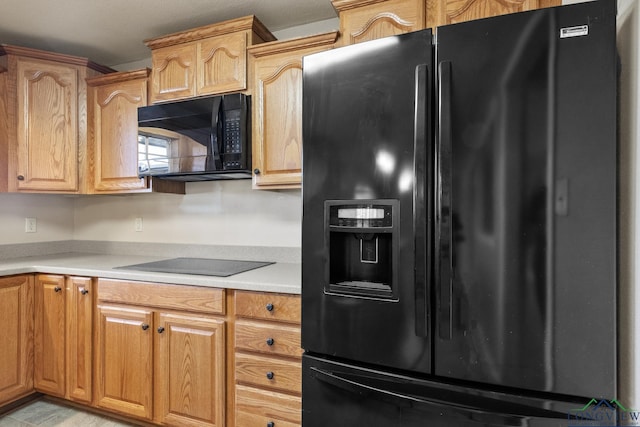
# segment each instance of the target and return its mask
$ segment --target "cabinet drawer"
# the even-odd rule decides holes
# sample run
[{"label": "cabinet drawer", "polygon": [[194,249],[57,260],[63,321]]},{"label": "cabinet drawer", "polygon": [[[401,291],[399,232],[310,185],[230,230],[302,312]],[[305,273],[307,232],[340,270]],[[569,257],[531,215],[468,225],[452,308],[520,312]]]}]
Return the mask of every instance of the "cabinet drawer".
[{"label": "cabinet drawer", "polygon": [[236,353],[236,380],[240,383],[250,384],[278,389],[288,392],[301,393],[301,362],[293,359],[288,360],[238,353]]},{"label": "cabinet drawer", "polygon": [[301,315],[301,309],[300,296],[296,295],[286,295],[270,293],[236,291],[235,298],[235,309],[237,317],[243,317],[296,323],[300,323]]},{"label": "cabinet drawer", "polygon": [[301,397],[288,395],[275,392],[238,385],[236,388],[236,425],[241,426],[266,426],[270,422],[274,422],[275,426],[280,427],[292,427],[301,425]]},{"label": "cabinet drawer", "polygon": [[240,350],[253,351],[268,354],[273,354],[285,356],[301,357],[303,352],[300,342],[300,327],[287,325],[254,322],[250,321],[239,321],[236,322],[235,333],[235,343],[236,349]]},{"label": "cabinet drawer", "polygon": [[149,307],[180,310],[212,314],[224,314],[225,302],[225,293],[224,289],[179,285],[175,285],[105,279],[99,279],[97,300]]}]

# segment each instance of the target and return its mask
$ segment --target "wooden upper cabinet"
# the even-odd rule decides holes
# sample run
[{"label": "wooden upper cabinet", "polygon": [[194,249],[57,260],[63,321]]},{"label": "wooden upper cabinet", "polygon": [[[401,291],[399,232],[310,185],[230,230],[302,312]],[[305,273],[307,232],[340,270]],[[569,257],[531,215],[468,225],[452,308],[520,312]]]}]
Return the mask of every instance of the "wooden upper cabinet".
[{"label": "wooden upper cabinet", "polygon": [[332,4],[339,14],[341,37],[337,44],[341,46],[348,45],[414,31],[425,28],[425,11],[426,7],[425,0],[332,0]]},{"label": "wooden upper cabinet", "polygon": [[78,188],[78,72],[76,66],[20,58],[17,63],[17,108],[20,113],[17,117],[17,135],[19,143],[17,149],[17,190],[55,190],[75,192]]},{"label": "wooden upper cabinet", "polygon": [[99,194],[149,191],[148,178],[138,178],[138,139],[137,108],[147,105],[147,88],[149,69],[134,71],[117,73],[86,79],[89,87],[88,99],[89,131],[88,148],[89,168],[87,176],[88,184],[87,192]]},{"label": "wooden upper cabinet", "polygon": [[0,346],[0,406],[33,392],[33,346],[34,312],[33,275],[21,275],[0,278],[0,321],[3,326],[2,335],[2,346]]},{"label": "wooden upper cabinet", "polygon": [[247,84],[247,46],[275,40],[275,38],[255,16],[247,16],[160,37],[144,41],[152,51],[152,82],[150,99],[152,103],[227,92],[250,90]]},{"label": "wooden upper cabinet", "polygon": [[86,160],[87,126],[87,103],[85,78],[114,71],[81,58],[8,45],[0,45],[0,68],[6,67],[8,71],[0,84],[5,86],[4,100],[0,103],[7,113],[4,122],[6,140],[0,143],[0,149],[9,161],[0,165],[0,174],[7,176],[6,184],[0,179],[1,190],[15,192],[45,192],[80,193],[84,191]]},{"label": "wooden upper cabinet", "polygon": [[336,32],[318,35],[280,42],[272,42],[250,47],[249,68],[254,86],[252,124],[252,137],[253,187],[258,189],[289,188],[300,188],[301,180],[302,127],[302,60],[303,56],[332,48],[337,36]]},{"label": "wooden upper cabinet", "polygon": [[196,45],[192,43],[187,45],[166,47],[157,49],[152,52],[152,66],[153,70],[152,85],[152,102],[192,97],[196,95]]},{"label": "wooden upper cabinet", "polygon": [[482,18],[548,7],[561,5],[561,0],[511,0],[507,1],[501,0],[427,0],[427,27],[434,27]]}]

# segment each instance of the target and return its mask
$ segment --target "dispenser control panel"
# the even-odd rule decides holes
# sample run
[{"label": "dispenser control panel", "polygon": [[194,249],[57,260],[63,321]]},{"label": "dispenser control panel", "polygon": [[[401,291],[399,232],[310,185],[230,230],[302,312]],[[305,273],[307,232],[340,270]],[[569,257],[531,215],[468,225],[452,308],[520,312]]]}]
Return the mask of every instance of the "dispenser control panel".
[{"label": "dispenser control panel", "polygon": [[370,228],[393,227],[392,214],[392,207],[381,205],[334,205],[330,207],[330,217],[329,226],[356,228]]}]

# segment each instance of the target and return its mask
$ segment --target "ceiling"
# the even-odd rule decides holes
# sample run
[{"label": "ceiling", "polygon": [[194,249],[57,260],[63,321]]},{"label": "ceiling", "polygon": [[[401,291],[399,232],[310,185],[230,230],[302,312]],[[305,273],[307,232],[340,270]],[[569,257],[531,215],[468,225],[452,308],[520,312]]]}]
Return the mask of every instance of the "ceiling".
[{"label": "ceiling", "polygon": [[144,59],[150,57],[150,51],[142,42],[147,39],[197,27],[249,15],[255,15],[272,32],[314,22],[337,17],[330,0],[2,0],[0,7],[0,43],[20,46],[85,57],[103,65],[114,66]]}]

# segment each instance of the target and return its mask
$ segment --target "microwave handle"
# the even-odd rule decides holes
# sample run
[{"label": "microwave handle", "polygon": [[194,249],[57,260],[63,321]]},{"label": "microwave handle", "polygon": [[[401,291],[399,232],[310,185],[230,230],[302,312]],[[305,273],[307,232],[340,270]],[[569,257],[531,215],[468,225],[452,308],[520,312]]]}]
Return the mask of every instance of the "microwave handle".
[{"label": "microwave handle", "polygon": [[207,149],[206,166],[206,170],[222,170],[222,165],[220,153],[221,149],[223,131],[221,128],[224,121],[221,113],[223,110],[223,96],[218,96],[213,98],[212,119],[212,127],[211,138]]}]

